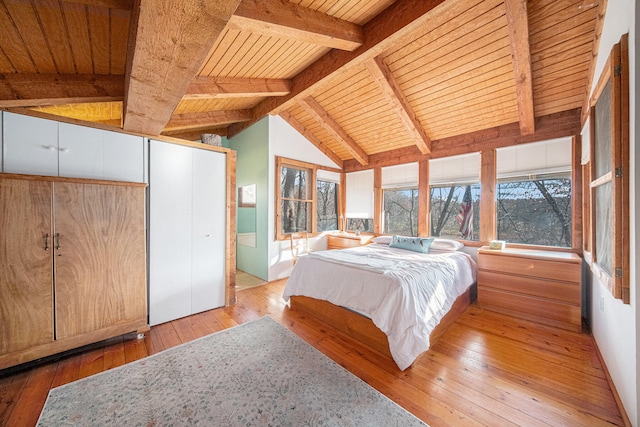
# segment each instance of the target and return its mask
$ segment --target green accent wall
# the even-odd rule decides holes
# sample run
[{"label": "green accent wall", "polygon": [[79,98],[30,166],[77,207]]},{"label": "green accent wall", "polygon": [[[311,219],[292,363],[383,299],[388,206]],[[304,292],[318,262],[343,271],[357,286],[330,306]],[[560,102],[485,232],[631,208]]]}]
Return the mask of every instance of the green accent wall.
[{"label": "green accent wall", "polygon": [[269,173],[269,121],[267,116],[252,126],[230,139],[223,138],[223,145],[237,152],[236,185],[238,189],[245,185],[256,184],[256,205],[255,212],[250,212],[248,208],[238,208],[237,223],[238,233],[249,231],[253,228],[250,222],[255,220],[256,240],[256,247],[251,247],[240,244],[237,245],[237,269],[247,272],[264,280],[268,280],[268,199],[269,185],[268,181]]}]

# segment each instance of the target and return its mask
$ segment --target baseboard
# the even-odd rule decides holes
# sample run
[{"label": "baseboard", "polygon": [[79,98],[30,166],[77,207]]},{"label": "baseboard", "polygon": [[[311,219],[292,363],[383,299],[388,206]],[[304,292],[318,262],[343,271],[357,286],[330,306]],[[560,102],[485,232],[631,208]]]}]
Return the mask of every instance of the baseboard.
[{"label": "baseboard", "polygon": [[593,342],[595,347],[596,353],[600,361],[604,371],[606,379],[609,385],[613,395],[615,401],[618,407],[621,414],[622,419],[624,423],[625,427],[632,427],[632,425],[625,410],[616,388],[614,383],[610,375],[608,368],[596,342],[595,337],[591,334]]}]

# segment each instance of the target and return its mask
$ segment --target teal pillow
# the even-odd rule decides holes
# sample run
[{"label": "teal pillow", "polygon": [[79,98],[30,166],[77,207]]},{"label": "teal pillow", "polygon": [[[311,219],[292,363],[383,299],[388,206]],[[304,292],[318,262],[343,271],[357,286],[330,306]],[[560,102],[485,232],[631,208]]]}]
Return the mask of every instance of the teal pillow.
[{"label": "teal pillow", "polygon": [[434,239],[432,238],[411,237],[394,235],[392,241],[389,246],[421,253],[428,253],[431,245]]}]

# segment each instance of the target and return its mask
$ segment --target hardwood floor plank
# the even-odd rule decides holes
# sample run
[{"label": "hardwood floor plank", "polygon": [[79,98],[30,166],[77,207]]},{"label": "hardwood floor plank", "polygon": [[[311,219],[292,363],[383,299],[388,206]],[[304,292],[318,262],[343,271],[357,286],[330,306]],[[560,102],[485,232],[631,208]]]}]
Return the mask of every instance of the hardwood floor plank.
[{"label": "hardwood floor plank", "polygon": [[152,327],[143,339],[133,339],[129,336],[115,338],[79,353],[48,361],[34,367],[0,376],[0,426],[34,426],[50,388],[151,355],[191,340],[268,315],[336,362],[433,427],[456,425],[584,426],[625,425],[605,378],[591,335],[562,330],[484,310],[473,304],[444,335],[408,369],[401,372],[390,358],[316,319],[289,307],[281,297],[287,280],[279,281],[237,292],[238,303],[234,306],[216,309]]},{"label": "hardwood floor plank", "polygon": [[6,424],[8,426],[26,426],[35,425],[38,419],[53,381],[56,371],[55,362],[33,368],[18,400],[14,409]]}]

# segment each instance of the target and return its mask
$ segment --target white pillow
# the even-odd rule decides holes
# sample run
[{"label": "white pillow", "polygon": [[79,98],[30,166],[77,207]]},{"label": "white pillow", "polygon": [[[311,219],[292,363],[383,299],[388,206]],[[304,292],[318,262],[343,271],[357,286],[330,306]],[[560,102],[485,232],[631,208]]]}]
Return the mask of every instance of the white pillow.
[{"label": "white pillow", "polygon": [[393,236],[389,236],[383,235],[385,236],[378,236],[373,238],[372,241],[373,243],[384,244],[389,244],[392,242]]},{"label": "white pillow", "polygon": [[452,252],[457,251],[463,248],[465,245],[456,240],[439,238],[434,238],[434,239],[431,245],[432,250],[444,251],[448,251]]}]

